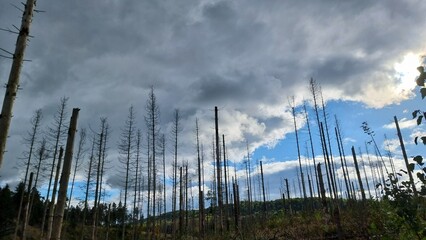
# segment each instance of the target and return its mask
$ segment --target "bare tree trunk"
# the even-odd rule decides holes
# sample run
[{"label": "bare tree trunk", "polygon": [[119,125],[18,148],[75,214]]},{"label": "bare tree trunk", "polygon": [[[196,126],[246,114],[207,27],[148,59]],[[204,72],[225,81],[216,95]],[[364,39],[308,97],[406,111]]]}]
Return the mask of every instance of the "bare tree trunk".
[{"label": "bare tree trunk", "polygon": [[[29,174],[29,168],[31,164],[32,155],[33,155],[34,146],[37,136],[38,130],[42,116],[42,114],[41,109],[38,109],[31,120],[32,125],[32,129],[29,133],[29,139],[23,139],[26,141],[30,141],[28,142],[29,146],[29,150],[26,163],[26,167],[24,181],[24,189],[27,182],[28,172]],[[15,231],[14,235],[16,239],[18,229],[20,224],[20,220],[21,212],[23,207],[23,203],[25,192],[24,190],[20,196],[20,200],[17,218]]]},{"label": "bare tree trunk", "polygon": [[[59,104],[58,109],[54,117],[54,124],[53,128],[49,129],[50,134],[49,135],[55,141],[53,153],[52,167],[51,168],[48,187],[43,217],[42,220],[42,228],[41,235],[43,236],[46,217],[48,217],[47,212],[49,204],[49,200],[51,187],[54,174],[56,159],[59,146],[61,143],[62,137],[64,133],[63,131],[64,123],[66,115],[66,111],[65,111],[68,99],[69,98],[63,97],[60,101],[60,106]],[[53,197],[52,200],[53,202]]]},{"label": "bare tree trunk", "polygon": [[364,176],[368,191],[370,199],[372,197],[370,189],[369,181],[367,175],[365,165],[364,158],[363,160],[361,148],[359,146],[359,151],[361,163],[361,165],[363,169]]},{"label": "bare tree trunk", "polygon": [[225,186],[224,184],[225,190],[225,198],[226,202],[225,209],[225,216],[226,230],[229,231],[229,209],[229,204],[228,189],[227,174],[226,161],[227,163],[226,154],[225,135],[223,134],[222,133],[223,150],[222,148],[223,153],[224,171],[224,178]]},{"label": "bare tree trunk", "polygon": [[341,162],[341,165],[343,173],[346,189],[348,197],[348,199],[351,199],[350,188],[348,182],[349,182],[348,179],[347,173],[345,169],[345,165],[343,161],[342,150],[343,146],[341,146],[339,139],[337,128],[335,126],[335,133],[338,146],[339,154]]},{"label": "bare tree trunk", "polygon": [[319,163],[318,162],[317,169],[319,179],[320,189],[322,202],[323,208],[326,213],[328,213],[328,209],[327,204],[325,190],[322,174],[321,169],[321,164]]},{"label": "bare tree trunk", "polygon": [[138,217],[138,213],[140,210],[138,206],[137,205],[138,187],[139,179],[141,176],[139,174],[139,165],[140,153],[141,135],[141,131],[139,130],[137,131],[136,140],[136,157],[135,162],[136,160],[135,179],[134,195],[133,206],[133,235],[132,239],[136,239],[136,234]]},{"label": "bare tree trunk", "polygon": [[183,170],[181,166],[180,169],[180,183],[179,200],[179,235],[182,235],[183,231],[183,218],[184,220],[183,211],[184,208],[183,203],[184,205],[183,196],[183,183],[184,185],[183,176]]},{"label": "bare tree trunk", "polygon": [[325,137],[327,137],[328,151],[330,162],[331,162],[332,172],[330,172],[331,178],[334,184],[333,185],[334,189],[333,189],[335,197],[336,198],[338,198],[337,190],[337,186],[335,174],[336,171],[334,162],[331,144],[329,133],[327,118],[326,110],[324,102],[324,97],[323,99],[322,90],[320,86],[319,92],[321,97],[321,101],[322,105],[324,122],[325,128],[322,130],[325,131],[324,138],[324,143],[325,141]]},{"label": "bare tree trunk", "polygon": [[[21,234],[21,239],[26,239],[26,233],[28,218],[29,211],[30,195],[32,185],[33,177],[33,172],[31,172],[30,175],[28,188],[27,193],[27,197],[23,207],[24,213],[22,225]],[[23,194],[25,193],[25,190],[24,189]]]},{"label": "bare tree trunk", "polygon": [[[134,124],[135,122],[134,117],[133,106],[130,106],[124,129],[122,133],[121,139],[119,147],[119,150],[122,155],[120,162],[125,165],[125,175],[124,198],[124,209],[122,217],[123,224],[122,229],[122,234],[121,239],[123,240],[125,239],[126,227],[127,205],[127,198],[129,186],[131,161],[133,157],[133,153],[134,145],[133,146],[134,138]],[[138,165],[136,165],[136,175],[137,173],[137,169]]]},{"label": "bare tree trunk", "polygon": [[106,118],[101,118],[101,131],[99,135],[98,154],[98,159],[96,175],[96,182],[95,195],[93,211],[92,228],[91,238],[92,240],[96,240],[97,238],[97,233],[96,235],[97,229],[98,207],[98,200],[100,197],[100,192],[101,186],[100,188],[101,182],[100,184],[102,160],[103,153],[102,155],[104,137],[106,126]]},{"label": "bare tree trunk", "polygon": [[318,198],[320,198],[320,193],[318,179],[318,175],[316,167],[317,164],[316,163],[315,155],[313,143],[311,129],[307,112],[306,108],[306,104],[303,105],[304,109],[305,117],[308,129],[310,145],[312,154],[313,163],[314,167],[313,165],[315,176],[315,180],[317,188]]},{"label": "bare tree trunk", "polygon": [[265,215],[266,213],[266,201],[265,188],[264,181],[263,168],[262,161],[260,161],[261,178],[262,184],[263,201],[263,209]]},{"label": "bare tree trunk", "polygon": [[48,222],[48,226],[47,233],[46,232],[47,239],[51,239],[52,229],[53,225],[55,204],[56,199],[57,189],[59,178],[61,167],[62,167],[61,164],[63,153],[63,148],[61,145],[59,155],[56,172],[55,177],[52,194],[52,198],[50,203],[49,206]]},{"label": "bare tree trunk", "polygon": [[234,204],[234,220],[235,228],[238,232],[239,228],[239,223],[240,219],[239,212],[239,197],[237,180],[232,177],[233,186]]},{"label": "bare tree trunk", "polygon": [[198,192],[199,197],[198,201],[199,209],[199,237],[200,239],[204,239],[204,213],[203,198],[202,181],[201,168],[202,168],[201,164],[200,147],[199,138],[199,134],[198,117],[196,120],[196,138],[197,158],[198,179]]},{"label": "bare tree trunk", "polygon": [[[75,179],[77,171],[81,164],[79,164],[79,160],[82,158],[85,151],[84,146],[86,142],[86,130],[83,128],[80,130],[78,147],[75,159],[75,163],[73,175],[72,179],[71,188],[68,201],[68,207],[72,206],[71,205],[72,196],[74,187]],[[68,217],[64,218],[67,219],[67,218]]]},{"label": "bare tree trunk", "polygon": [[297,128],[295,112],[295,109],[294,104],[295,106],[294,100],[294,96],[293,98],[293,102],[290,102],[290,104],[292,111],[293,120],[295,132],[297,148],[298,158],[299,164],[299,168],[301,180],[302,187],[303,193],[303,198],[306,200],[307,197],[306,192],[304,177],[304,175],[301,162],[300,151],[299,140]]},{"label": "bare tree trunk", "polygon": [[38,162],[36,170],[36,176],[35,178],[33,190],[32,189],[31,196],[29,210],[28,219],[30,219],[32,211],[33,202],[35,197],[35,194],[37,190],[37,185],[40,172],[41,168],[41,162],[47,158],[46,151],[46,141],[43,137],[40,148],[38,150]]},{"label": "bare tree trunk", "polygon": [[81,240],[85,239],[84,238],[84,232],[86,221],[86,216],[88,208],[88,199],[89,195],[90,181],[92,172],[92,168],[94,156],[94,151],[96,139],[95,136],[93,137],[91,153],[89,163],[88,174],[86,184],[85,200],[84,201],[83,216],[81,232]]},{"label": "bare tree trunk", "polygon": [[3,161],[3,156],[5,151],[8,134],[12,116],[12,111],[14,103],[17,93],[19,85],[21,71],[24,59],[24,55],[27,44],[30,29],[30,25],[32,21],[33,13],[36,2],[36,0],[27,0],[25,6],[23,13],[21,25],[17,39],[15,50],[13,56],[13,60],[6,89],[5,95],[0,116],[0,168]]},{"label": "bare tree trunk", "polygon": [[163,133],[161,140],[162,144],[162,149],[163,167],[163,200],[164,204],[163,208],[164,227],[164,237],[166,240],[167,236],[167,221],[166,217],[167,207],[166,185],[166,148],[165,137]]},{"label": "bare tree trunk", "polygon": [[217,189],[218,193],[217,194],[218,198],[219,216],[219,229],[222,234],[223,228],[223,200],[222,196],[221,175],[220,161],[219,144],[219,138],[218,117],[218,109],[215,105],[215,123],[216,153],[216,157],[217,183]]},{"label": "bare tree trunk", "polygon": [[397,134],[400,142],[401,150],[403,154],[404,160],[407,170],[409,176],[409,180],[412,187],[413,192],[415,197],[418,195],[417,190],[415,186],[412,174],[410,170],[407,156],[402,136],[399,125],[398,120],[396,116],[394,116],[394,120],[397,130]]},{"label": "bare tree trunk", "polygon": [[353,145],[351,149],[354,161],[356,172],[358,178],[358,182],[360,189],[363,203],[366,199],[365,194],[361,177],[359,169],[357,160],[355,151]]},{"label": "bare tree trunk", "polygon": [[59,240],[61,235],[61,231],[64,211],[66,204],[67,191],[68,187],[69,179],[72,163],[74,142],[75,134],[77,127],[77,122],[78,114],[80,109],[74,108],[72,113],[68,135],[64,159],[64,164],[62,169],[62,173],[60,181],[60,186],[58,196],[58,200],[57,205],[55,211],[54,221],[52,231],[52,235],[51,240]]},{"label": "bare tree trunk", "polygon": [[176,109],[174,115],[174,119],[172,132],[174,140],[174,154],[173,175],[173,181],[172,202],[172,227],[173,239],[176,239],[176,213],[177,207],[176,209],[177,203],[177,167],[178,145],[178,134],[180,131],[180,118],[179,111],[180,110]]}]

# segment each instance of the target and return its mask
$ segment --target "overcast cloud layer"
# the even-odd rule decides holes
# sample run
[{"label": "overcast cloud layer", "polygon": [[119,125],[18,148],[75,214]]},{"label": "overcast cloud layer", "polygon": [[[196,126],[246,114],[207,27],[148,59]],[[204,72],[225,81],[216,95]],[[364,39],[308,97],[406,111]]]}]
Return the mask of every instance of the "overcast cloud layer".
[{"label": "overcast cloud layer", "polygon": [[[394,68],[409,52],[420,56],[424,51],[426,2],[422,1],[401,0],[385,1],[250,1],[209,1],[203,0],[155,1],[135,0],[69,1],[39,0],[37,8],[47,12],[35,14],[31,31],[34,36],[27,49],[26,58],[33,61],[25,63],[21,77],[21,90],[18,94],[5,161],[0,171],[1,180],[10,181],[16,176],[15,161],[22,151],[20,144],[22,134],[29,129],[28,122],[34,110],[43,108],[45,127],[52,122],[52,115],[62,96],[70,97],[69,108],[81,107],[79,126],[97,128],[101,116],[108,117],[112,132],[110,143],[110,156],[114,157],[118,136],[131,104],[135,106],[139,126],[144,129],[143,114],[149,88],[153,85],[160,106],[162,129],[168,134],[174,108],[180,109],[184,126],[181,139],[191,139],[182,144],[182,158],[189,158],[194,152],[194,132],[195,118],[199,118],[202,129],[201,141],[208,146],[212,143],[214,105],[219,107],[221,133],[226,134],[230,157],[238,162],[243,158],[247,139],[251,151],[262,145],[273,145],[287,133],[293,131],[291,115],[288,111],[288,97],[295,95],[297,105],[309,96],[307,84],[311,76],[321,83],[325,98],[360,101],[369,107],[380,108],[411,98],[411,92],[403,85]],[[13,29],[12,24],[19,26],[21,13],[8,3],[19,5],[18,1],[5,0],[0,2],[0,27]],[[0,47],[13,52],[16,35],[0,31]],[[0,79],[3,84],[7,81],[11,61],[0,57]]]}]

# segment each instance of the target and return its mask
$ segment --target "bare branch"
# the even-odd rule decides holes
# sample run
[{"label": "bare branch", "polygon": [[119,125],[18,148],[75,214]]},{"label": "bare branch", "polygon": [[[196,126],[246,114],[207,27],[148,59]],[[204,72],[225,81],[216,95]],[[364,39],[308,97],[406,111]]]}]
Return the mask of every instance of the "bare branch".
[{"label": "bare branch", "polygon": [[1,28],[0,29],[2,31],[3,31],[15,34],[19,34],[19,32],[16,32],[9,29]]}]

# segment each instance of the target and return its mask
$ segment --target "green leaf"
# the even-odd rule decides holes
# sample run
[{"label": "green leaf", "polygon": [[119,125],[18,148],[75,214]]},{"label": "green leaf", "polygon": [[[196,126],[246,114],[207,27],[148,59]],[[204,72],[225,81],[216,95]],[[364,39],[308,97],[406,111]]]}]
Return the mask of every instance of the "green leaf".
[{"label": "green leaf", "polygon": [[425,89],[424,87],[420,89],[420,92],[421,94],[423,100],[425,96],[426,98],[426,87]]},{"label": "green leaf", "polygon": [[426,136],[422,136],[424,137],[421,137],[421,139],[424,145],[426,145]]},{"label": "green leaf", "polygon": [[421,89],[420,87],[420,93],[422,94],[422,98],[423,100],[426,96],[426,88],[422,87]]},{"label": "green leaf", "polygon": [[417,125],[420,125],[422,121],[423,117],[421,114],[417,119]]},{"label": "green leaf", "polygon": [[408,166],[408,170],[411,172],[414,170],[415,166],[415,164],[414,163],[410,163]]},{"label": "green leaf", "polygon": [[413,119],[416,118],[419,111],[420,110],[416,110],[412,112]]},{"label": "green leaf", "polygon": [[423,164],[423,157],[419,155],[417,156],[415,156],[413,160],[418,163],[421,167]]},{"label": "green leaf", "polygon": [[425,177],[425,175],[423,173],[419,172],[418,171],[417,176],[420,180],[420,182],[421,180],[423,184],[426,180]]}]

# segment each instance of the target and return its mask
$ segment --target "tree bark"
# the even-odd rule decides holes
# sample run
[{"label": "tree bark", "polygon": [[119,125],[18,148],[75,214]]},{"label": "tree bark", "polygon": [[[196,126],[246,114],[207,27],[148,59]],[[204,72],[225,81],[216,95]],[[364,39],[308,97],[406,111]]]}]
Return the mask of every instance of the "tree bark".
[{"label": "tree bark", "polygon": [[64,161],[60,183],[57,206],[56,206],[53,226],[52,231],[52,235],[51,240],[59,240],[61,235],[61,231],[64,212],[65,207],[66,203],[67,192],[72,163],[74,142],[75,134],[77,127],[77,121],[78,115],[80,108],[74,108],[72,113],[68,135],[64,159]]},{"label": "tree bark", "polygon": [[23,13],[21,25],[17,39],[15,50],[13,57],[13,61],[10,72],[8,82],[6,86],[6,90],[1,112],[0,117],[0,168],[3,161],[3,156],[5,151],[8,134],[12,116],[12,111],[14,103],[17,93],[19,87],[20,75],[23,63],[25,50],[26,48],[29,35],[30,26],[31,24],[36,0],[27,0],[26,4],[24,4],[25,8]]}]

